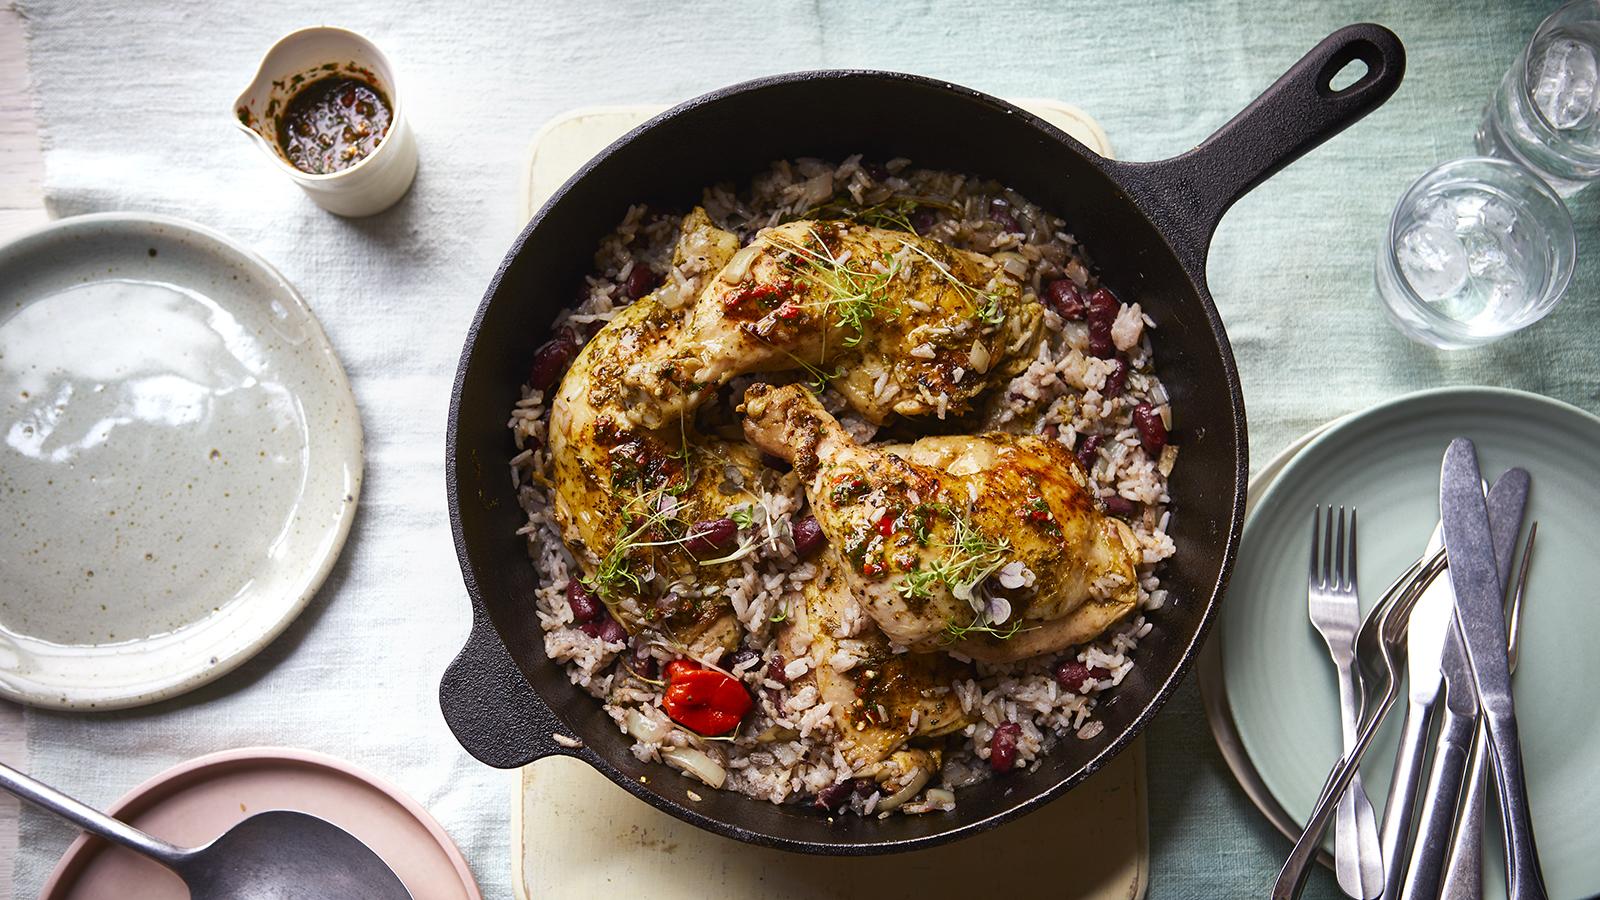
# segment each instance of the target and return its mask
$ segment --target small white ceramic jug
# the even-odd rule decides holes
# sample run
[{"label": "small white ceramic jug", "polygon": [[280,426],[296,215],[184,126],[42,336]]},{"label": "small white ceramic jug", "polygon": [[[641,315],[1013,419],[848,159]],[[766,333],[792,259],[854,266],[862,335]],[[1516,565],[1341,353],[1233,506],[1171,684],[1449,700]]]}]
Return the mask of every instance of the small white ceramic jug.
[{"label": "small white ceramic jug", "polygon": [[[414,179],[418,160],[416,145],[392,66],[383,53],[370,41],[355,32],[335,27],[313,27],[292,32],[278,41],[264,57],[254,79],[234,103],[235,124],[321,207],[341,216],[368,216],[389,208],[405,194]],[[312,174],[296,168],[284,154],[277,131],[283,111],[298,88],[323,77],[343,74],[369,81],[383,93],[391,106],[389,131],[372,152],[349,167],[326,174]]]}]

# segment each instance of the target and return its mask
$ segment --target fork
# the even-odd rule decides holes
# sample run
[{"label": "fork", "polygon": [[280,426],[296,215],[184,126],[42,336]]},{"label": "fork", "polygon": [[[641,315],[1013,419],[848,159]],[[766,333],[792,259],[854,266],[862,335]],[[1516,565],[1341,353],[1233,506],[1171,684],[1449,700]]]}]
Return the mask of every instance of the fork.
[{"label": "fork", "polygon": [[[1321,506],[1314,508],[1308,589],[1309,619],[1327,644],[1337,675],[1340,704],[1343,753],[1349,755],[1356,743],[1362,693],[1354,664],[1354,643],[1361,620],[1357,587],[1357,517],[1355,509],[1350,510],[1347,555],[1345,509],[1339,507],[1336,531],[1333,506],[1327,508],[1325,530]],[[1357,772],[1338,802],[1335,824],[1335,867],[1338,884],[1347,895],[1365,900],[1382,894],[1384,875],[1374,811]]]}]

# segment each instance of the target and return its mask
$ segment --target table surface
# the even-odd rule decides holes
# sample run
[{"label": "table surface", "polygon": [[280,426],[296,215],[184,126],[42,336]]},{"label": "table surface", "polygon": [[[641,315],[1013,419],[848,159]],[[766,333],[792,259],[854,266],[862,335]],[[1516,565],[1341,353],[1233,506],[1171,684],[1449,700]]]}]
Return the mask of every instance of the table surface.
[{"label": "table surface", "polygon": [[[1211,274],[1251,395],[1253,456],[1262,463],[1292,436],[1333,415],[1428,383],[1501,382],[1597,407],[1592,354],[1551,326],[1470,356],[1435,355],[1413,348],[1393,334],[1369,308],[1371,243],[1366,234],[1344,237],[1291,217],[1290,197],[1321,204],[1340,221],[1365,222],[1382,215],[1409,177],[1467,149],[1461,123],[1473,120],[1489,80],[1540,14],[1533,3],[1500,5],[1497,0],[1432,4],[1349,2],[1303,7],[1309,19],[1394,21],[1415,35],[1413,89],[1356,137],[1331,142],[1316,159],[1291,169],[1241,203],[1218,234]],[[1175,896],[1233,868],[1261,877],[1288,848],[1233,785],[1216,789],[1227,777],[1206,732],[1192,677],[1149,729],[1152,806],[1152,897]],[[1162,116],[1171,132],[1142,135],[1132,123],[1163,108],[1147,93],[1144,104],[1118,109],[1112,86],[1065,82],[1043,72],[1027,81],[1033,93],[1060,95],[1098,116],[1130,158],[1147,158],[1196,141],[1217,124],[1204,79],[1174,80],[1172,65],[1198,55],[1196,36],[1249,37],[1238,53],[1263,59],[1259,75],[1291,57],[1252,27],[1258,16],[1249,5],[1221,3],[1202,8],[1174,3],[1171,27],[1189,35],[1179,48],[1149,53],[1160,82],[1176,85]],[[47,218],[42,205],[43,161],[29,87],[21,18],[12,0],[0,0],[0,241]],[[1343,335],[1345,351],[1365,341],[1367,359],[1346,352],[1345,390],[1334,396],[1304,396],[1304,386],[1327,376],[1328,356],[1310,354],[1316,335]],[[569,67],[580,74],[598,65],[587,56],[558,49],[534,55],[530,83],[554,85]],[[927,61],[876,45],[819,57],[918,71],[931,68]],[[16,803],[0,795],[0,895],[11,885],[16,848]],[[21,762],[24,756],[21,710],[0,701],[0,761]],[[990,86],[962,56],[933,63],[941,76],[1018,93],[1021,82],[1000,77]],[[637,83],[619,83],[586,93],[587,102],[636,101]],[[540,119],[573,101],[553,89],[527,90]],[[706,86],[691,76],[657,89],[652,101],[689,96]],[[752,63],[732,66],[717,58],[704,67],[718,79],[766,71]],[[1568,302],[1564,322],[1572,325],[1594,309],[1591,291]],[[1593,239],[1591,208],[1579,208],[1580,244]],[[1328,283],[1333,275],[1352,275],[1343,295],[1309,286]],[[557,35],[573,27],[558,3],[549,14]],[[1312,340],[1305,353],[1281,353],[1275,345],[1293,339]],[[472,859],[481,879],[507,859]],[[408,34],[420,28],[407,13],[388,27]],[[1382,137],[1394,152],[1377,160],[1369,142]],[[812,59],[795,51],[768,66]],[[1332,896],[1326,877],[1312,893]],[[1446,21],[1449,27],[1423,27],[1428,18]],[[436,119],[450,112],[433,97]],[[600,4],[581,15],[609,15]],[[1344,181],[1329,177],[1343,166]],[[1206,116],[1183,114],[1204,107]]]},{"label": "table surface", "polygon": [[[42,157],[28,84],[23,32],[19,14],[11,2],[0,3],[0,243],[47,218],[41,196]],[[0,885],[10,885],[16,852],[18,800],[0,794]],[[21,765],[25,745],[20,708],[0,702],[0,762]]]}]

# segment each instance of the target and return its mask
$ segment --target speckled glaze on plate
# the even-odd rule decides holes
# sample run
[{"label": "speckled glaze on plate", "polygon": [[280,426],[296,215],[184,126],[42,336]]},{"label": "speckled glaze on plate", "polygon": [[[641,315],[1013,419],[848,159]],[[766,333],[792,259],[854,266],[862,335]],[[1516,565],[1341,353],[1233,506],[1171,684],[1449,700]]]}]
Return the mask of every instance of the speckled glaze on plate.
[{"label": "speckled glaze on plate", "polygon": [[0,562],[0,696],[42,706],[79,709],[126,707],[168,698],[226,673],[272,640],[308,602],[331,568],[349,530],[362,479],[362,424],[346,376],[316,318],[293,288],[268,263],[213,231],[167,217],[116,213],[61,219],[0,248]]},{"label": "speckled glaze on plate", "polygon": [[[1344,503],[1361,509],[1360,585],[1364,612],[1389,580],[1420,554],[1438,517],[1438,476],[1444,448],[1452,437],[1465,435],[1476,441],[1486,478],[1519,464],[1534,476],[1527,520],[1541,523],[1522,624],[1522,647],[1514,687],[1534,819],[1546,882],[1553,897],[1596,896],[1600,891],[1600,859],[1592,851],[1594,809],[1600,805],[1600,720],[1589,713],[1600,701],[1600,667],[1591,647],[1600,619],[1592,588],[1600,579],[1600,559],[1590,549],[1600,507],[1600,419],[1582,410],[1538,395],[1492,388],[1449,388],[1408,395],[1334,422],[1291,455],[1254,498],[1236,571],[1213,642],[1217,657],[1202,667],[1209,716],[1228,760],[1253,800],[1280,830],[1298,832],[1338,752],[1337,693],[1325,650],[1305,617],[1305,587],[1310,509],[1314,503]],[[1386,795],[1402,716],[1397,711],[1381,731],[1362,771],[1376,804]],[[1504,869],[1498,831],[1491,825],[1485,844],[1485,896],[1504,895]]]}]

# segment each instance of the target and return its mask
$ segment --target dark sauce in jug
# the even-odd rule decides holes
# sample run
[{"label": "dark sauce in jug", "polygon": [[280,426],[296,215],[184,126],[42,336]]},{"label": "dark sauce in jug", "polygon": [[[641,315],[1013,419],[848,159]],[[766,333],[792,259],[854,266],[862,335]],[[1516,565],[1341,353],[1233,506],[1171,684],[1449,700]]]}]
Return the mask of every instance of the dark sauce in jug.
[{"label": "dark sauce in jug", "polygon": [[382,92],[369,82],[347,76],[330,76],[308,83],[292,97],[279,121],[277,131],[280,145],[289,162],[302,171],[314,174],[329,174],[352,166],[375,150],[390,127],[391,109]]}]

